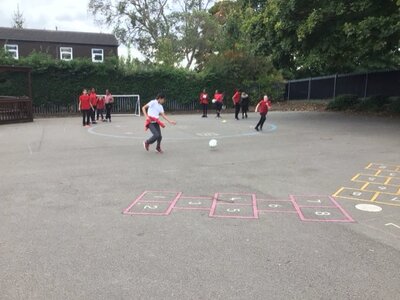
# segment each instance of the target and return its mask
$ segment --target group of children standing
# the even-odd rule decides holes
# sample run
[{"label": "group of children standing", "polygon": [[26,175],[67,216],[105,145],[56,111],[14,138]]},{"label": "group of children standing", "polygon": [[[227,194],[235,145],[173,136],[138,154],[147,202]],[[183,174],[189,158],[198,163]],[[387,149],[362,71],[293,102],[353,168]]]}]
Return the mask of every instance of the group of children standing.
[{"label": "group of children standing", "polygon": [[[103,97],[98,97],[96,93],[95,88],[92,88],[89,94],[86,89],[83,89],[82,93],[79,98],[79,103],[78,110],[82,112],[83,122],[83,127],[89,127],[91,123],[96,124],[100,117],[103,122],[111,122],[111,115],[112,105],[114,100],[111,94],[107,88],[106,93]],[[106,115],[104,119],[104,110],[106,110]],[[97,118],[95,117],[97,113]]]},{"label": "group of children standing", "polygon": [[[242,119],[246,118],[248,117],[247,112],[248,114],[250,100],[249,95],[246,93],[237,89],[236,89],[232,98],[233,103],[235,110],[235,119],[239,121],[239,114],[242,110]],[[266,94],[258,103],[256,106],[255,111],[260,113],[260,119],[255,128],[256,131],[262,130],[268,111],[271,106],[271,102]],[[220,119],[221,108],[222,110],[223,104],[224,94],[216,90],[213,97],[212,102],[215,106],[216,110],[216,117]],[[202,107],[203,113],[202,117],[207,118],[208,107],[209,101],[209,96],[206,91],[206,89],[203,89],[199,96],[199,100]]]}]

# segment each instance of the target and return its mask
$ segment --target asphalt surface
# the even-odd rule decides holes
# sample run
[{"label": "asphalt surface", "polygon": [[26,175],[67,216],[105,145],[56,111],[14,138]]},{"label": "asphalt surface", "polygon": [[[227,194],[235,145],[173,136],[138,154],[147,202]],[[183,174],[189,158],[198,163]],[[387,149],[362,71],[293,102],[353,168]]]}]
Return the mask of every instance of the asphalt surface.
[{"label": "asphalt surface", "polygon": [[[236,121],[231,113],[218,120],[211,114],[208,119],[195,115],[169,115],[178,122],[163,129],[163,154],[156,154],[154,144],[147,153],[141,144],[150,134],[144,131],[143,117],[115,116],[112,123],[100,123],[88,129],[82,127],[80,118],[35,119],[33,123],[0,125],[0,299],[400,299],[400,206],[396,198],[400,188],[400,119],[395,119],[334,113],[302,112],[270,112],[262,133],[253,129],[259,118],[253,112],[247,119]],[[357,174],[384,179],[383,184],[361,190],[367,182],[354,181]],[[391,189],[386,201],[369,201],[380,187]],[[369,212],[356,209],[355,204],[376,204],[383,209],[379,212]],[[331,197],[342,188],[354,188],[362,194],[352,197],[349,193]],[[219,143],[215,149],[209,149],[208,143],[214,137]]]}]

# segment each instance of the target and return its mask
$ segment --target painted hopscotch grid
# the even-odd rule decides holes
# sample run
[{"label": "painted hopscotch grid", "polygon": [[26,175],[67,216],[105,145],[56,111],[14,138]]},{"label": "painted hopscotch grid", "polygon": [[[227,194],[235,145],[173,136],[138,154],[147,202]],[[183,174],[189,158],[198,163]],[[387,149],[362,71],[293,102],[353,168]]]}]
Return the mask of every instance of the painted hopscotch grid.
[{"label": "painted hopscotch grid", "polygon": [[145,191],[130,204],[123,212],[123,214],[132,215],[155,215],[162,216],[169,215],[182,193],[181,192],[159,191]]},{"label": "painted hopscotch grid", "polygon": [[255,194],[224,193],[215,193],[213,201],[209,215],[209,217],[226,218],[249,219],[258,219],[259,215],[258,214],[257,203]]},{"label": "painted hopscotch grid", "polygon": [[388,165],[377,163],[371,163],[364,169],[368,172],[359,173],[354,176],[351,180],[353,183],[362,184],[362,186],[352,187],[341,187],[337,192],[333,194],[333,197],[360,201],[371,202],[396,206],[400,206],[400,166],[394,165]]},{"label": "painted hopscotch grid", "polygon": [[284,199],[279,200],[273,199],[257,199],[256,194],[250,193],[216,193],[211,197],[199,197],[183,196],[183,192],[163,191],[145,191],[134,200],[123,212],[123,214],[132,215],[144,215],[165,216],[170,215],[173,210],[201,210],[209,212],[209,217],[216,218],[251,219],[259,219],[259,214],[266,213],[293,213],[298,215],[300,220],[305,221],[336,222],[354,222],[347,212],[330,196],[290,196],[288,200]]},{"label": "painted hopscotch grid", "polygon": [[315,196],[299,195],[289,195],[297,212],[299,216],[302,221],[321,222],[345,222],[343,223],[355,222],[352,218],[332,197],[328,196],[314,195]]}]

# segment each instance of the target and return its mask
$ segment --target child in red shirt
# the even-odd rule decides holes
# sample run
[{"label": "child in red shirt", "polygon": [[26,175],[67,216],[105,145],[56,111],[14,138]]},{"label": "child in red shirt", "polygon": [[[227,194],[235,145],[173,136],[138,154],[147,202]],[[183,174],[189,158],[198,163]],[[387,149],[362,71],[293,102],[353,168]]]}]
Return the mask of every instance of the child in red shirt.
[{"label": "child in red shirt", "polygon": [[95,121],[95,117],[97,105],[98,99],[97,95],[95,91],[95,88],[92,88],[91,91],[90,96],[89,94],[91,105],[92,105],[91,114],[92,123],[94,124],[98,123]]},{"label": "child in red shirt", "polygon": [[241,95],[240,91],[237,89],[235,89],[235,92],[232,98],[233,103],[235,110],[235,119],[238,120],[239,120],[238,115],[239,114],[241,105],[240,106]]},{"label": "child in red shirt", "polygon": [[83,126],[88,127],[90,126],[90,120],[92,105],[90,101],[90,98],[88,94],[86,89],[83,89],[82,93],[79,98],[79,103],[78,110],[82,112],[83,120]]},{"label": "child in red shirt", "polygon": [[204,90],[200,93],[199,100],[200,104],[201,104],[203,109],[203,113],[202,117],[205,118],[207,118],[207,114],[208,106],[209,97],[207,93],[206,94],[206,89],[202,89]]},{"label": "child in red shirt", "polygon": [[101,115],[101,119],[104,123],[104,118],[103,113],[105,105],[105,99],[106,98],[102,97],[98,99],[97,104],[97,121],[99,120],[99,116]]},{"label": "child in red shirt", "polygon": [[224,96],[223,93],[222,93],[217,90],[216,89],[214,96],[215,102],[213,101],[215,103],[217,116],[215,117],[220,118],[220,115],[223,104],[223,100]]},{"label": "child in red shirt", "polygon": [[271,107],[271,103],[267,95],[265,95],[262,100],[258,103],[255,109],[255,112],[259,112],[261,117],[255,128],[256,131],[262,130],[262,128],[266,119],[266,116],[270,107]]}]

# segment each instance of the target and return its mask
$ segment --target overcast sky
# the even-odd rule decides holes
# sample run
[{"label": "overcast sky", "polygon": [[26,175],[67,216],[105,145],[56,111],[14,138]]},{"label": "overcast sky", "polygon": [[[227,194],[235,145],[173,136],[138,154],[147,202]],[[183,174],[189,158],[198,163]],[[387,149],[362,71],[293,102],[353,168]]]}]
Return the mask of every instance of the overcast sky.
[{"label": "overcast sky", "polygon": [[[0,0],[0,10],[1,14],[0,23],[0,27],[11,27],[13,24],[13,18],[14,14],[17,10],[17,5],[19,5],[19,10],[25,19],[24,28],[55,30],[55,29],[67,31],[98,32],[105,33],[111,33],[111,29],[95,23],[94,18],[88,11],[88,4],[89,0]],[[127,52],[126,47],[120,46],[118,54],[126,56]]]}]

